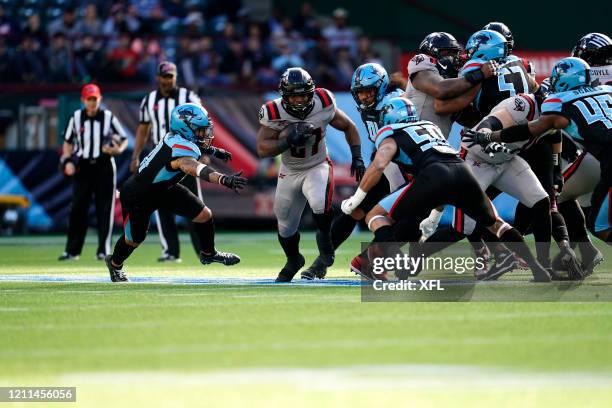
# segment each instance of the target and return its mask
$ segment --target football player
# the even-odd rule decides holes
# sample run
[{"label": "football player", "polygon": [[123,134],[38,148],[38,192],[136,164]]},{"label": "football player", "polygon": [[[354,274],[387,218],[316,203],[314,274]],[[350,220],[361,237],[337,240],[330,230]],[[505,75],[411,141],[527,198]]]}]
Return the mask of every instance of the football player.
[{"label": "football player", "polygon": [[272,157],[281,154],[281,163],[274,202],[274,210],[278,223],[278,238],[287,258],[286,263],[278,275],[276,282],[290,282],[294,276],[304,265],[305,261],[299,250],[300,237],[298,229],[302,213],[307,202],[312,211],[317,228],[316,240],[319,251],[318,261],[326,267],[332,266],[334,259],[334,248],[331,241],[330,230],[333,215],[331,209],[333,189],[333,166],[327,155],[325,140],[326,129],[328,124],[339,130],[344,132],[352,154],[351,172],[359,181],[365,170],[365,166],[361,154],[360,138],[355,123],[341,110],[336,108],[334,96],[330,91],[322,88],[316,88],[311,76],[303,68],[290,68],[281,75],[279,90],[281,97],[263,104],[259,113],[260,127],[257,136],[257,152],[260,157]]},{"label": "football player", "polygon": [[562,129],[578,144],[600,161],[601,178],[594,190],[591,200],[591,210],[588,217],[587,226],[592,233],[604,241],[609,242],[611,229],[609,193],[612,187],[612,147],[611,143],[612,129],[612,87],[605,85],[591,86],[590,67],[583,59],[569,57],[561,60],[553,68],[550,80],[552,93],[547,97],[542,106],[542,116],[538,119],[525,124],[490,133],[486,132],[467,132],[464,138],[466,142],[486,145],[492,141],[503,142],[513,142],[538,136],[552,129]]},{"label": "football player", "polygon": [[[462,209],[480,223],[494,236],[498,239],[512,243],[512,248],[528,261],[532,269],[534,280],[540,282],[547,282],[551,279],[549,274],[535,259],[517,231],[498,216],[491,202],[481,188],[467,165],[447,142],[440,129],[433,122],[419,120],[415,106],[406,98],[393,98],[383,109],[381,120],[383,127],[379,130],[376,140],[376,155],[366,172],[356,192],[342,203],[342,212],[349,213],[361,202],[369,190],[379,181],[386,166],[393,161],[406,165],[412,165],[414,177],[410,183],[386,197],[369,212],[366,218],[369,227],[375,234],[374,242],[417,242],[420,236],[419,222],[423,214],[440,205],[450,204]],[[373,277],[367,272],[363,253],[352,260],[350,269],[367,278]]]},{"label": "football player", "polygon": [[[389,76],[384,67],[376,63],[368,63],[360,66],[354,72],[351,83],[351,92],[368,133],[368,138],[373,144],[378,128],[378,123],[381,107],[391,98],[402,95],[404,91],[400,89],[389,89]],[[379,184],[369,192],[368,196],[350,215],[342,213],[333,219],[331,230],[331,239],[335,250],[349,237],[358,221],[364,218],[367,213],[379,200],[405,183],[406,179],[403,172],[394,164],[388,167]],[[315,260],[312,266],[302,272],[301,277],[305,279],[324,278],[327,268],[320,257]]]},{"label": "football player", "polygon": [[216,262],[226,265],[233,265],[240,262],[240,258],[232,253],[217,251],[214,244],[214,226],[211,210],[194,194],[178,182],[188,174],[212,183],[217,183],[235,191],[243,188],[247,180],[240,176],[241,172],[231,175],[220,174],[199,161],[201,154],[200,149],[209,147],[214,136],[212,124],[206,110],[198,104],[188,103],[174,108],[170,116],[170,130],[140,164],[137,171],[123,185],[120,196],[124,222],[124,233],[117,241],[112,255],[108,255],[105,259],[112,282],[124,282],[129,280],[123,271],[123,263],[144,240],[147,234],[150,218],[154,211],[164,209],[193,221],[195,231],[203,246],[199,255],[201,263],[205,265]]},{"label": "football player", "polygon": [[521,61],[524,65],[529,75],[535,80],[536,75],[535,68],[533,63],[523,58],[521,58],[513,54],[515,44],[513,35],[511,31],[507,25],[501,22],[490,22],[485,25],[481,30],[488,30],[495,31],[501,34],[506,38],[508,49],[508,55],[509,59],[515,58]]}]

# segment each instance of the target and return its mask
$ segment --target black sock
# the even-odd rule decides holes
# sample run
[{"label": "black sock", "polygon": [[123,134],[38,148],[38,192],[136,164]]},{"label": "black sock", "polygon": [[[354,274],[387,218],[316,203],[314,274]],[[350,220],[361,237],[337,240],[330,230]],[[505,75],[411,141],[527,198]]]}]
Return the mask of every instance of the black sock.
[{"label": "black sock", "polygon": [[551,234],[552,230],[551,225],[550,202],[548,196],[535,204],[531,209],[533,216],[532,228],[535,241],[538,261],[546,267],[550,262],[550,252]]},{"label": "black sock", "polygon": [[513,225],[522,235],[526,235],[529,230],[529,227],[532,225],[533,215],[532,209],[529,208],[519,202],[517,206],[515,211],[515,215]]},{"label": "black sock", "polygon": [[354,229],[357,222],[354,218],[349,215],[342,213],[332,221],[331,230],[331,238],[334,249],[337,249],[351,234]]},{"label": "black sock", "polygon": [[524,241],[522,235],[515,228],[511,228],[504,232],[500,238],[501,241],[511,250],[526,261],[530,266],[536,263],[535,259],[529,248]]},{"label": "black sock", "polygon": [[300,235],[298,231],[294,235],[287,237],[282,237],[279,233],[278,238],[279,242],[287,258],[294,257],[299,255],[299,247]]},{"label": "black sock", "polygon": [[558,208],[564,219],[570,241],[574,244],[580,242],[585,242],[589,240],[585,220],[585,216],[582,209],[575,200],[569,200],[558,205]]},{"label": "black sock", "polygon": [[329,255],[334,255],[334,247],[332,244],[331,236],[330,232],[333,218],[333,214],[330,212],[326,213],[318,214],[313,214],[314,221],[317,227],[316,240],[317,244],[320,254]]},{"label": "black sock", "polygon": [[394,236],[393,227],[390,225],[384,225],[376,230],[374,233],[374,238],[373,242],[393,242],[394,240]]},{"label": "black sock", "polygon": [[552,234],[553,238],[557,243],[565,241],[569,241],[569,237],[567,228],[565,222],[564,217],[557,211],[551,211],[552,230]]},{"label": "black sock", "polygon": [[413,217],[407,217],[395,223],[393,227],[394,235],[394,239],[391,239],[391,241],[395,240],[397,242],[417,242],[421,236],[421,232],[419,228],[419,224],[418,220]]},{"label": "black sock", "polygon": [[116,266],[121,267],[126,259],[129,257],[136,247],[131,246],[126,243],[125,239],[125,235],[122,235],[118,240],[115,245],[111,259],[112,263]]},{"label": "black sock", "polygon": [[201,252],[205,255],[210,256],[216,253],[214,240],[215,236],[215,230],[214,221],[212,217],[211,219],[203,223],[194,223],[194,230],[198,237],[200,241],[201,248]]}]

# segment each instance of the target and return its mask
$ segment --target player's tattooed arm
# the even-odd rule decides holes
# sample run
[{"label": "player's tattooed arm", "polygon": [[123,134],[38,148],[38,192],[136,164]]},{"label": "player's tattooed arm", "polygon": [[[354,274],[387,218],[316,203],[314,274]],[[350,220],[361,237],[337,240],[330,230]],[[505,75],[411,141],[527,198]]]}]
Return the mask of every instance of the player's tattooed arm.
[{"label": "player's tattooed arm", "polygon": [[467,77],[451,78],[445,79],[439,74],[432,71],[421,71],[417,73],[412,77],[411,82],[415,88],[437,99],[449,99],[460,95],[477,85],[483,80],[496,74],[497,69],[497,65],[494,61],[490,61],[482,65],[480,71],[471,71],[479,73],[470,75],[471,81],[465,78]]},{"label": "player's tattooed arm", "polygon": [[449,115],[460,111],[468,106],[474,99],[481,86],[477,84],[477,86],[469,90],[463,94],[453,98],[447,99],[434,99],[434,110],[436,114],[441,115]]},{"label": "player's tattooed arm", "polygon": [[260,158],[273,157],[288,149],[289,146],[286,139],[280,140],[279,135],[280,132],[265,126],[261,126],[256,137],[256,147],[257,153]]},{"label": "player's tattooed arm", "polygon": [[179,169],[185,173],[212,183],[220,184],[235,191],[237,194],[239,190],[243,189],[247,182],[247,178],[241,177],[242,171],[229,175],[217,172],[210,167],[198,161],[191,157],[181,157],[171,161],[171,166],[174,170]]},{"label": "player's tattooed arm", "polygon": [[470,147],[476,144],[485,145],[492,142],[498,142],[509,143],[529,140],[543,135],[546,133],[555,129],[565,129],[569,124],[569,120],[561,115],[553,114],[544,115],[537,119],[526,124],[509,127],[502,130],[489,133],[467,130],[464,132],[463,141],[467,143],[471,143]]}]

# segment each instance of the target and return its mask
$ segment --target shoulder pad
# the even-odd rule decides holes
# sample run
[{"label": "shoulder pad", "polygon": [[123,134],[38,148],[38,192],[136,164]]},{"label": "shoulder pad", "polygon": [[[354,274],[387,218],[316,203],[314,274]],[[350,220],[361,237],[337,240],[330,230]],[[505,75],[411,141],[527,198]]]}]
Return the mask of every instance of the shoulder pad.
[{"label": "shoulder pad", "polygon": [[459,75],[461,76],[465,75],[468,72],[480,69],[482,65],[486,63],[487,61],[480,59],[474,59],[467,61],[461,69]]},{"label": "shoulder pad", "polygon": [[551,94],[543,101],[541,109],[543,114],[550,113],[556,113],[561,112],[563,103],[562,98],[562,94]]},{"label": "shoulder pad", "polygon": [[391,136],[395,133],[395,128],[391,126],[386,126],[382,128],[377,132],[377,133],[374,140],[375,146],[375,148],[378,148],[382,142],[382,141]]},{"label": "shoulder pad", "polygon": [[436,59],[425,54],[417,54],[409,61],[407,69],[409,75],[422,71],[427,70],[438,72],[436,65]]},{"label": "shoulder pad", "polygon": [[164,141],[172,150],[172,158],[183,157],[192,157],[196,159],[196,160],[200,158],[201,154],[199,147],[193,143],[178,135],[172,135],[165,138]]},{"label": "shoulder pad", "polygon": [[533,94],[524,94],[522,93],[514,97],[514,105],[513,109],[516,111],[520,111],[527,112],[526,117],[528,121],[533,120],[537,113],[537,105],[535,97]]},{"label": "shoulder pad", "polygon": [[260,122],[264,121],[272,121],[281,119],[279,109],[276,101],[271,101],[264,103],[261,108],[259,114],[259,118]]},{"label": "shoulder pad", "polygon": [[335,100],[333,94],[328,90],[324,88],[316,88],[315,90],[315,94],[317,95],[321,102],[323,109],[324,109],[332,105],[335,105]]}]

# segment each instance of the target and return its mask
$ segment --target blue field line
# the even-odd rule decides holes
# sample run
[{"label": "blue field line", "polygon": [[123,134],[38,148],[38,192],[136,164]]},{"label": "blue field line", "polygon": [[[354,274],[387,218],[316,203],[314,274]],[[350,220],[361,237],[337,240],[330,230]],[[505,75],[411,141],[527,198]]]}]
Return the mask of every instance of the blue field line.
[{"label": "blue field line", "polygon": [[[361,286],[361,280],[355,279],[331,279],[308,281],[297,279],[290,283],[276,283],[273,278],[197,278],[175,277],[136,277],[130,277],[130,283],[165,284],[190,285],[194,284],[199,285],[270,285],[313,286]],[[11,274],[7,275],[0,275],[0,282],[55,282],[78,283],[111,283],[108,277],[98,276],[70,275],[52,275]]]}]

